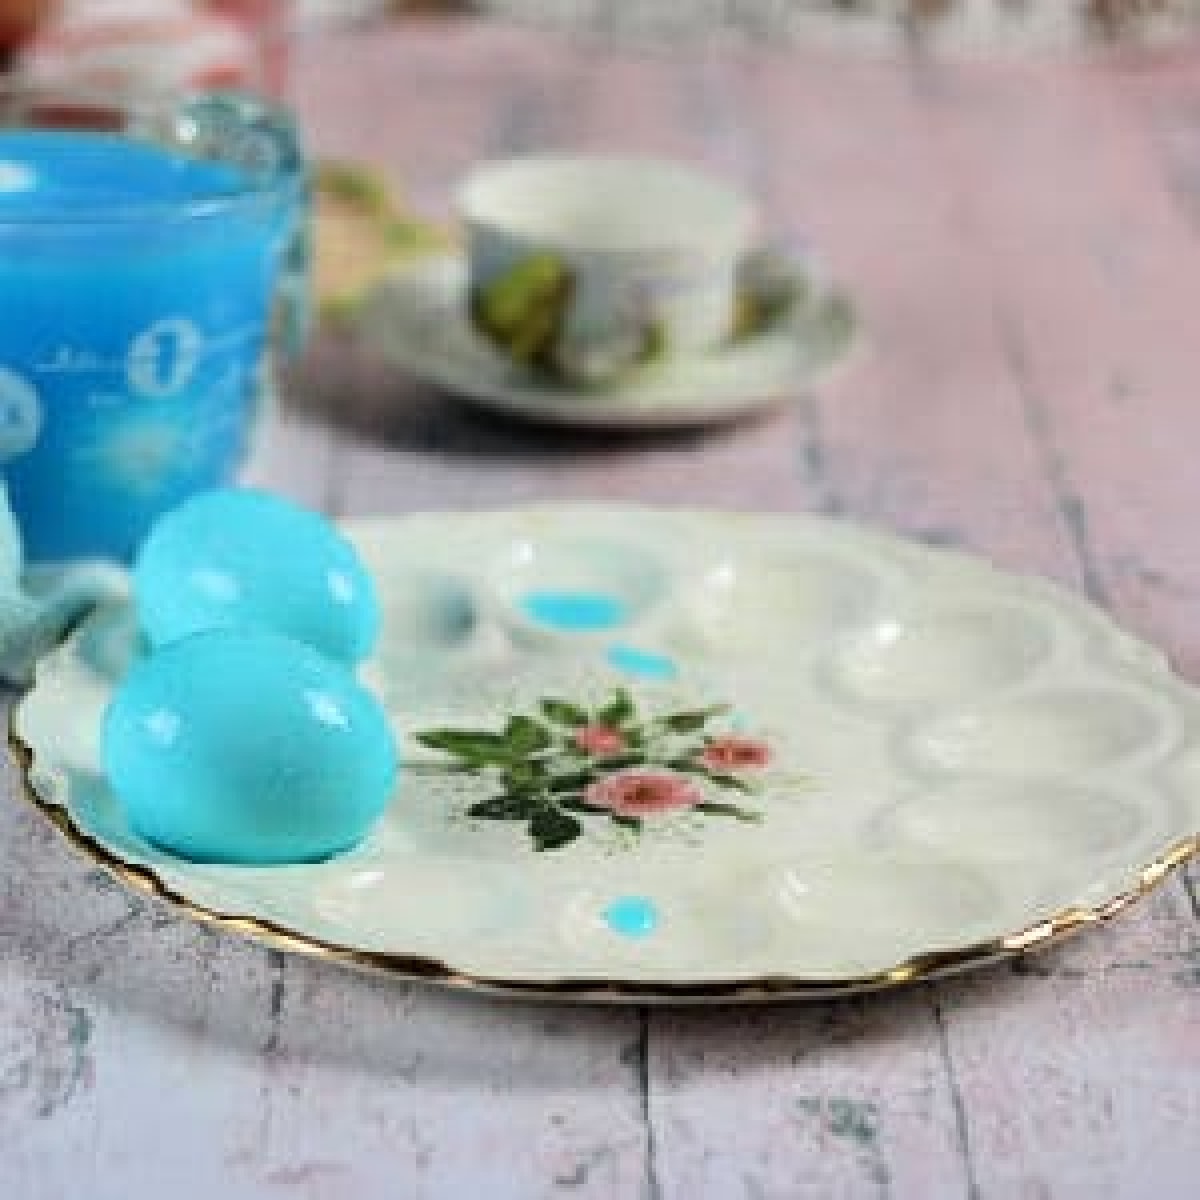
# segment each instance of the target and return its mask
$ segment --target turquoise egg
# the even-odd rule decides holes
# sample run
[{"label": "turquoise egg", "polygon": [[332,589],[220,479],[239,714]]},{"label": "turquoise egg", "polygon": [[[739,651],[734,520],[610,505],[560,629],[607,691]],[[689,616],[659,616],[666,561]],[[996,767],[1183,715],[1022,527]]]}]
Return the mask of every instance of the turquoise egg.
[{"label": "turquoise egg", "polygon": [[136,556],[134,584],[140,623],[152,645],[161,646],[201,630],[224,627],[273,629],[317,648],[328,656],[353,665],[368,656],[380,625],[379,606],[372,579],[351,544],[323,517],[268,493],[247,489],[218,489],[196,495],[159,519]]},{"label": "turquoise egg", "polygon": [[394,741],[385,712],[349,671],[305,645],[271,632],[217,629],[181,639],[136,664],[121,683],[106,712],[102,732],[102,759],[109,783],[122,802],[133,830],[155,844],[194,861],[251,864],[297,863],[318,860],[356,845],[382,813],[392,792],[398,768]]}]

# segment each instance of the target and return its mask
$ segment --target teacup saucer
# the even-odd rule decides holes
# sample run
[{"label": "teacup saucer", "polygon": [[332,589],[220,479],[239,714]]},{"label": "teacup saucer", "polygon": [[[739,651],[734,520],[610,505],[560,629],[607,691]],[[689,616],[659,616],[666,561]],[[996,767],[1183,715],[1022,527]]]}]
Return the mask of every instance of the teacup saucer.
[{"label": "teacup saucer", "polygon": [[483,408],[560,425],[617,429],[669,429],[725,422],[778,403],[796,390],[809,385],[844,358],[853,341],[856,324],[852,304],[842,291],[818,284],[803,263],[789,255],[764,252],[745,282],[749,298],[764,314],[756,328],[705,354],[659,360],[605,386],[576,387],[512,363],[475,330],[468,315],[465,259],[460,255],[439,255],[400,267],[379,283],[365,301],[356,325],[363,342],[395,365]]}]

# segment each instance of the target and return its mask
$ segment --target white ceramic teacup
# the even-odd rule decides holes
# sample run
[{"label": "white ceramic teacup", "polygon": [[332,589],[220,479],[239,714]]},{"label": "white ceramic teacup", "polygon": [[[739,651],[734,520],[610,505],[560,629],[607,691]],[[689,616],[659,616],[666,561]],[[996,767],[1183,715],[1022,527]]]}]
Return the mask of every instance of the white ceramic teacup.
[{"label": "white ceramic teacup", "polygon": [[734,325],[738,264],[750,247],[755,229],[754,206],[738,192],[691,167],[658,159],[554,154],[482,163],[469,175],[458,193],[457,206],[467,237],[472,312],[476,325],[517,362],[539,367],[578,383],[601,383],[656,357],[704,351],[728,338]]}]

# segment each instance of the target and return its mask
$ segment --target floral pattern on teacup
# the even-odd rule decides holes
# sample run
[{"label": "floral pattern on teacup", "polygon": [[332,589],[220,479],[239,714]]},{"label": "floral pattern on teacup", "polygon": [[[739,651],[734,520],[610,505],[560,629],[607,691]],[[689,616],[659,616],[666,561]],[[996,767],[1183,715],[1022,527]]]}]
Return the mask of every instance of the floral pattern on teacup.
[{"label": "floral pattern on teacup", "polygon": [[603,320],[589,320],[578,310],[576,279],[565,259],[547,251],[524,256],[471,294],[471,315],[474,323],[500,350],[517,363],[559,377],[587,383],[603,383],[661,356],[667,349],[664,328],[642,296],[606,314]]}]

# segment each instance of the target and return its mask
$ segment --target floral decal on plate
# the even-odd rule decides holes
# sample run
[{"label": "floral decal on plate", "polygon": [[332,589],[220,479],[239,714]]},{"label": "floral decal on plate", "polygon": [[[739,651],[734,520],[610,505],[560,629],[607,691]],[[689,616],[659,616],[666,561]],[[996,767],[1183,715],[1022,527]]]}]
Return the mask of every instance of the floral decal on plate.
[{"label": "floral decal on plate", "polygon": [[730,793],[751,797],[755,791],[754,775],[771,763],[771,748],[759,739],[715,731],[714,726],[730,710],[724,705],[649,715],[640,713],[632,695],[623,688],[594,711],[563,699],[542,699],[537,715],[513,714],[499,731],[450,728],[425,730],[414,735],[419,744],[449,756],[434,768],[488,777],[496,784],[491,794],[470,805],[465,815],[474,819],[524,822],[536,851],[558,850],[582,836],[588,818],[603,819],[640,834],[647,822],[685,812],[749,822],[761,820],[761,812],[724,798]]}]

